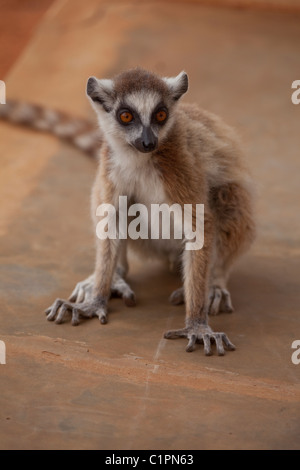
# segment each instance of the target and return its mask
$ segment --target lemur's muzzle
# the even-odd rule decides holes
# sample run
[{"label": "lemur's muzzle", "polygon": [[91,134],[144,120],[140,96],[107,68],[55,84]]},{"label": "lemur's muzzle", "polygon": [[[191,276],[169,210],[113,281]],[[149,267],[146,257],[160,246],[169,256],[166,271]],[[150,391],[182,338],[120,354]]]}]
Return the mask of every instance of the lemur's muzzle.
[{"label": "lemur's muzzle", "polygon": [[147,153],[154,151],[157,147],[158,143],[158,139],[157,138],[153,132],[150,127],[143,127],[143,129],[141,137],[137,139],[134,143],[135,146],[140,152]]}]

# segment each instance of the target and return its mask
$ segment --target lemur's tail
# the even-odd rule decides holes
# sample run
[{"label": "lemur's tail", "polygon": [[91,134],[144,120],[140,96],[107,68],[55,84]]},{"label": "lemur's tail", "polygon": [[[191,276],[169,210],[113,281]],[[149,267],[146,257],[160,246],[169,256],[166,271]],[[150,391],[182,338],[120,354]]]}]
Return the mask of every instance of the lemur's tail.
[{"label": "lemur's tail", "polygon": [[37,105],[12,100],[8,100],[6,104],[0,104],[0,119],[16,124],[28,127],[37,130],[51,133],[62,139],[67,141],[91,156],[96,157],[101,146],[101,137],[100,132],[96,125],[89,121],[81,118],[75,118],[57,110],[53,110]]}]

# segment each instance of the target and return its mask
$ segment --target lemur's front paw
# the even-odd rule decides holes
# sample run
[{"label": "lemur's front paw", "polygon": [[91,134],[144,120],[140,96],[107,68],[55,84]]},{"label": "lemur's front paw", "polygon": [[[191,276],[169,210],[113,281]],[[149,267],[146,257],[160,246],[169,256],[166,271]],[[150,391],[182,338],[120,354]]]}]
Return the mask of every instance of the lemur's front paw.
[{"label": "lemur's front paw", "polygon": [[216,315],[221,312],[231,313],[234,310],[232,305],[230,293],[226,288],[222,288],[216,285],[212,285],[210,289],[209,296],[209,315]]},{"label": "lemur's front paw", "polygon": [[63,323],[64,319],[71,314],[71,322],[73,326],[77,326],[79,323],[80,317],[87,318],[98,317],[102,324],[107,324],[107,310],[106,301],[97,299],[92,300],[80,303],[73,303],[69,301],[61,299],[56,299],[54,303],[47,309],[45,311],[48,321],[55,321],[56,324],[60,324]]},{"label": "lemur's front paw", "polygon": [[92,297],[93,288],[94,282],[94,274],[92,274],[92,275],[82,281],[78,282],[75,287],[68,300],[73,303],[80,303],[86,301]]},{"label": "lemur's front paw", "polygon": [[[136,300],[135,295],[128,283],[119,274],[115,274],[112,281],[111,290],[111,297],[119,297],[123,299],[126,306],[132,307],[136,305]],[[93,274],[86,279],[77,283],[73,291],[68,300],[73,303],[79,303],[88,301],[92,299],[92,296],[94,284],[94,280],[95,276]]]},{"label": "lemur's front paw", "polygon": [[215,342],[216,346],[217,352],[219,356],[224,356],[225,352],[224,345],[226,350],[230,350],[232,351],[236,349],[234,345],[230,341],[226,334],[218,332],[213,332],[209,326],[201,324],[195,322],[195,323],[185,328],[177,330],[172,330],[168,331],[163,335],[167,339],[186,338],[189,340],[186,349],[187,352],[191,352],[194,351],[196,343],[204,344],[204,349],[205,355],[209,356],[212,355],[212,351],[211,344]]}]

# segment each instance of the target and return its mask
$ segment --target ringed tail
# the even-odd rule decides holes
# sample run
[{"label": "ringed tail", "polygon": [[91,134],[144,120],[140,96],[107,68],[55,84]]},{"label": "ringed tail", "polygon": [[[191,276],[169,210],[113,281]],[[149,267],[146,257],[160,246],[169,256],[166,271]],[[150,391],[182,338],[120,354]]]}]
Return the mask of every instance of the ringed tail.
[{"label": "ringed tail", "polygon": [[21,125],[36,130],[53,134],[59,138],[70,143],[92,157],[97,158],[102,143],[101,138],[101,134],[95,123],[86,119],[73,117],[60,111],[29,103],[22,102],[15,100],[7,100],[6,104],[0,104],[0,120],[6,121],[17,125]]}]

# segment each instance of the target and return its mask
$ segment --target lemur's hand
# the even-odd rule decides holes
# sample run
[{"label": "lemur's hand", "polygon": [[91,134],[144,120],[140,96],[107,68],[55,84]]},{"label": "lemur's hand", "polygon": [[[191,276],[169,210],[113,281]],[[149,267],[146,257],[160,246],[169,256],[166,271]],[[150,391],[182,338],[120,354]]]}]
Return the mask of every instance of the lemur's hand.
[{"label": "lemur's hand", "polygon": [[223,356],[225,352],[224,348],[232,351],[236,349],[234,345],[230,341],[225,333],[221,332],[213,332],[208,325],[200,324],[198,322],[194,322],[185,328],[177,330],[173,330],[167,331],[164,335],[165,339],[186,338],[189,340],[186,350],[188,352],[194,351],[196,343],[204,344],[204,351],[206,356],[212,355],[211,343],[214,342],[216,345],[217,352],[219,356]]},{"label": "lemur's hand", "polygon": [[107,303],[105,299],[99,299],[95,298],[79,303],[73,303],[69,301],[61,299],[56,299],[54,303],[47,309],[46,308],[45,312],[47,316],[47,320],[51,321],[55,321],[56,324],[60,324],[63,323],[64,319],[71,314],[71,322],[73,326],[78,326],[80,317],[87,318],[98,317],[102,324],[107,324]]},{"label": "lemur's hand", "polygon": [[[126,306],[132,307],[136,305],[136,300],[135,295],[128,283],[125,280],[125,279],[116,273],[113,277],[111,288],[111,297],[118,297],[123,299]],[[95,277],[94,273],[86,279],[77,283],[75,287],[68,300],[73,303],[78,303],[85,302],[92,299],[92,297]]]}]

